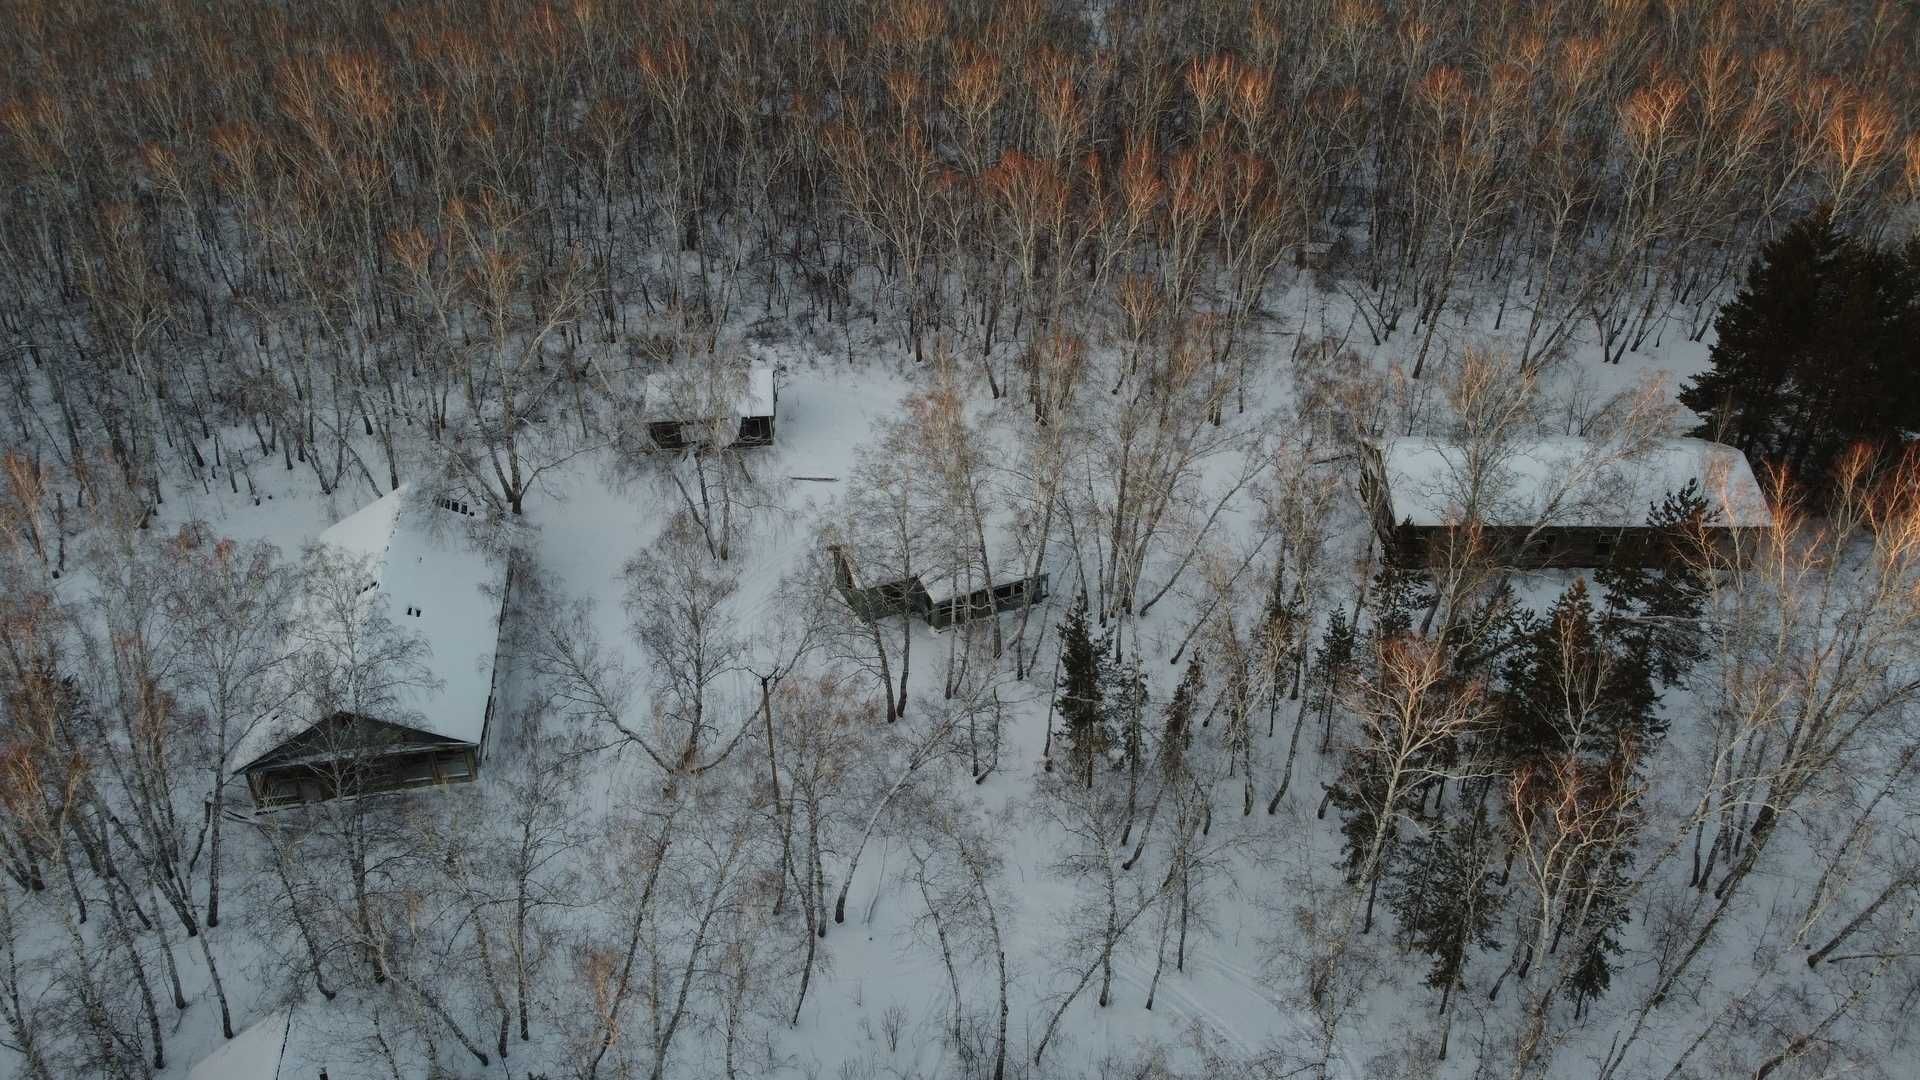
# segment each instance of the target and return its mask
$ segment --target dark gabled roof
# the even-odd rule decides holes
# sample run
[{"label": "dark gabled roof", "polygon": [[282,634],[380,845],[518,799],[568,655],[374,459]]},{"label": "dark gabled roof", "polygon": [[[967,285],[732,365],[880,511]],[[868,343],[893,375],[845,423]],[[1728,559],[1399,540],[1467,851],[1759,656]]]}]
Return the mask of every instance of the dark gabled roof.
[{"label": "dark gabled roof", "polygon": [[265,766],[279,766],[333,760],[351,755],[373,757],[417,748],[441,746],[473,746],[473,742],[381,720],[338,713],[326,720],[316,723],[254,758],[237,764],[232,771],[239,773]]}]

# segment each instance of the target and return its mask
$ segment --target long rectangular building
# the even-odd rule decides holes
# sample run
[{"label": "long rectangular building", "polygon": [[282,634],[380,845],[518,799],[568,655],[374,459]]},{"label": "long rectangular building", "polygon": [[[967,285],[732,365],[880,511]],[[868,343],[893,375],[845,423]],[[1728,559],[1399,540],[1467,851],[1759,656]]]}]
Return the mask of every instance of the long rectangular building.
[{"label": "long rectangular building", "polygon": [[1648,516],[1671,494],[1693,487],[1708,505],[1707,527],[1728,532],[1772,526],[1772,510],[1745,457],[1735,448],[1699,439],[1678,438],[1624,452],[1587,439],[1567,437],[1526,439],[1491,447],[1471,447],[1436,437],[1399,437],[1364,445],[1359,487],[1387,556],[1403,566],[1427,563],[1438,545],[1471,523],[1500,560],[1518,568],[1591,567],[1622,561],[1653,563],[1671,554],[1654,542]]}]

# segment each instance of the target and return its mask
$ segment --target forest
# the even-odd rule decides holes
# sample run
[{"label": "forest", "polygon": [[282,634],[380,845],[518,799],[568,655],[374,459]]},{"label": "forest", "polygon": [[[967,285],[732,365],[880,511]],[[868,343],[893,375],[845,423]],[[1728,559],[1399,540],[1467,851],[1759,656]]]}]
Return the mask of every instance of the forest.
[{"label": "forest", "polygon": [[[5,0],[0,65],[0,1076],[36,1080],[920,1078],[1774,1078],[1913,1076],[1920,905],[1920,269],[1920,8],[1900,0],[74,0]],[[1421,542],[1372,468],[1413,439],[1431,446]],[[1603,524],[1657,554],[1569,563],[1559,537]],[[1677,446],[1721,464],[1666,482]],[[258,764],[313,774],[286,795]]]}]

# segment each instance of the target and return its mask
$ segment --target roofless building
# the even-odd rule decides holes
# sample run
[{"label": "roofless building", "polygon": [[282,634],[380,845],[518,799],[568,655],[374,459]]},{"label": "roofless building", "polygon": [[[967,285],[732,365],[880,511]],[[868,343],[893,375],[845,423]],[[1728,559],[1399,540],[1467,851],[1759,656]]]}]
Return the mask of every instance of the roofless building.
[{"label": "roofless building", "polygon": [[836,587],[858,617],[869,620],[895,616],[917,617],[938,631],[957,624],[1040,603],[1048,596],[1048,573],[1039,573],[935,599],[920,576],[871,583],[862,578],[851,554],[840,544],[827,548],[832,561]]}]

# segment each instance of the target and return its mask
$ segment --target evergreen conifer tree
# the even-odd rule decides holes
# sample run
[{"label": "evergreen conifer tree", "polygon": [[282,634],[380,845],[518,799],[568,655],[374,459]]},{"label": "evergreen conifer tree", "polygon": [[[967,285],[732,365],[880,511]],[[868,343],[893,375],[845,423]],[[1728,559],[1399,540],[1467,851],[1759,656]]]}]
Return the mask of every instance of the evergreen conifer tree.
[{"label": "evergreen conifer tree", "polygon": [[1179,683],[1163,714],[1163,725],[1158,748],[1158,763],[1163,783],[1170,785],[1181,782],[1186,776],[1187,762],[1186,755],[1191,742],[1194,709],[1204,686],[1204,669],[1200,656],[1197,652],[1192,655]]},{"label": "evergreen conifer tree", "polygon": [[[1300,625],[1304,615],[1304,605],[1297,588],[1289,588],[1281,568],[1276,566],[1259,625],[1259,650],[1264,686],[1269,708],[1269,736],[1273,735],[1279,700],[1288,690],[1289,672],[1297,672],[1305,632]],[[1296,676],[1290,693],[1297,697],[1299,688]]]},{"label": "evergreen conifer tree", "polygon": [[1497,837],[1478,802],[1470,815],[1410,840],[1387,897],[1399,920],[1402,944],[1429,957],[1427,985],[1441,991],[1441,1014],[1446,1016],[1454,990],[1460,987],[1470,950],[1475,946],[1499,947],[1493,933],[1505,897],[1491,864]]},{"label": "evergreen conifer tree", "polygon": [[1374,617],[1371,632],[1374,638],[1382,640],[1411,632],[1415,623],[1415,615],[1433,601],[1432,590],[1419,572],[1386,561],[1372,581]]},{"label": "evergreen conifer tree", "polygon": [[1307,707],[1323,718],[1325,729],[1320,747],[1322,754],[1328,749],[1331,739],[1331,721],[1344,680],[1350,675],[1358,642],[1352,626],[1342,611],[1336,609],[1330,614],[1327,628],[1315,653]]},{"label": "evergreen conifer tree", "polygon": [[1790,473],[1817,483],[1847,446],[1862,441],[1892,447],[1920,411],[1920,247],[1910,245],[1903,251],[1881,250],[1844,234],[1824,211],[1794,224],[1763,248],[1738,295],[1718,314],[1710,367],[1679,395],[1682,402],[1708,419],[1696,434],[1726,439],[1758,461],[1784,466]]},{"label": "evergreen conifer tree", "polygon": [[1097,653],[1097,666],[1099,695],[1106,729],[1125,753],[1144,752],[1145,740],[1143,725],[1145,708],[1148,698],[1145,674],[1136,657],[1126,658],[1115,656],[1110,644],[1103,642]]},{"label": "evergreen conifer tree", "polygon": [[1497,736],[1496,753],[1513,762],[1569,753],[1608,755],[1617,751],[1623,738],[1641,746],[1664,732],[1650,669],[1641,650],[1631,642],[1603,634],[1596,623],[1592,599],[1584,580],[1575,580],[1544,619],[1532,620],[1506,670],[1507,692]]},{"label": "evergreen conifer tree", "polygon": [[1525,624],[1525,612],[1510,584],[1503,581],[1497,585],[1458,622],[1448,640],[1453,643],[1452,671],[1457,676],[1468,677],[1484,672],[1510,653],[1520,642]]},{"label": "evergreen conifer tree", "polygon": [[1616,969],[1614,958],[1622,953],[1618,934],[1632,914],[1626,904],[1619,901],[1618,896],[1626,882],[1626,868],[1631,859],[1630,847],[1619,845],[1587,871],[1602,877],[1590,906],[1586,909],[1580,928],[1583,944],[1579,962],[1569,983],[1575,994],[1576,1016],[1583,1014],[1588,1003],[1606,992]]},{"label": "evergreen conifer tree", "polygon": [[1640,650],[1647,665],[1663,686],[1672,687],[1705,655],[1706,633],[1701,620],[1709,591],[1700,569],[1685,556],[1700,546],[1700,532],[1711,523],[1714,513],[1697,480],[1689,480],[1682,489],[1667,494],[1660,505],[1652,508],[1647,520],[1657,552],[1666,553],[1652,565],[1626,560],[1595,570],[1595,583],[1605,590],[1603,632]]},{"label": "evergreen conifer tree", "polygon": [[1108,643],[1104,643],[1099,655],[1100,691],[1103,705],[1105,729],[1116,737],[1128,776],[1127,818],[1130,823],[1136,809],[1140,778],[1147,752],[1145,726],[1145,716],[1148,699],[1145,675],[1136,657],[1122,659]]},{"label": "evergreen conifer tree", "polygon": [[[1377,755],[1362,753],[1347,754],[1341,774],[1328,789],[1327,801],[1340,812],[1343,843],[1340,865],[1345,872],[1348,884],[1361,884],[1373,838],[1376,834],[1386,802],[1387,779]],[[1391,835],[1381,858],[1382,873],[1393,865],[1396,845]]]},{"label": "evergreen conifer tree", "polygon": [[1080,594],[1060,625],[1061,669],[1057,707],[1063,721],[1069,756],[1075,772],[1088,787],[1092,786],[1095,763],[1110,745],[1100,678],[1100,660],[1088,626],[1088,607],[1085,595]]}]

